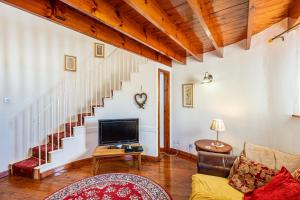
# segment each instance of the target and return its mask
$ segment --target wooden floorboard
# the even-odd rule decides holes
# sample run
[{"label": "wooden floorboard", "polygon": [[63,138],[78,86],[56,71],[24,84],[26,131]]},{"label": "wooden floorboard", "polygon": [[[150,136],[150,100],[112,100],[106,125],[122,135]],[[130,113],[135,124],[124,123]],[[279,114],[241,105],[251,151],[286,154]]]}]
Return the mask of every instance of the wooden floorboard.
[{"label": "wooden floorboard", "polygon": [[[187,200],[191,192],[191,175],[196,174],[196,163],[182,158],[164,156],[160,162],[143,162],[141,171],[138,172],[135,161],[114,160],[104,161],[99,172],[100,173],[115,173],[113,172],[131,173],[147,177],[155,181],[165,188],[172,196],[174,200]],[[0,199],[7,199],[11,200],[16,199],[29,200],[38,200],[42,199],[61,188],[69,184],[87,177],[92,176],[92,163],[87,162],[63,171],[61,171],[42,180],[41,181],[28,178],[13,176],[0,179]]]}]

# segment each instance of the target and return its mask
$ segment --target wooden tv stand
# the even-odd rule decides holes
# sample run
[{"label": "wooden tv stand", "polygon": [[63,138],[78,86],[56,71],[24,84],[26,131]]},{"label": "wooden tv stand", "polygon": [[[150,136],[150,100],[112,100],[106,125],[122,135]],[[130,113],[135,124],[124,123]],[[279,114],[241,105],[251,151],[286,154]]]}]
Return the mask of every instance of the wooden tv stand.
[{"label": "wooden tv stand", "polygon": [[[100,162],[101,158],[114,157],[122,157],[126,156],[131,155],[138,158],[138,168],[140,171],[141,165],[141,156],[142,152],[125,152],[125,150],[123,149],[109,149],[109,146],[100,146],[96,147],[92,155],[93,159],[93,175],[96,175],[100,168]],[[137,145],[139,144],[132,144],[132,146]]]}]

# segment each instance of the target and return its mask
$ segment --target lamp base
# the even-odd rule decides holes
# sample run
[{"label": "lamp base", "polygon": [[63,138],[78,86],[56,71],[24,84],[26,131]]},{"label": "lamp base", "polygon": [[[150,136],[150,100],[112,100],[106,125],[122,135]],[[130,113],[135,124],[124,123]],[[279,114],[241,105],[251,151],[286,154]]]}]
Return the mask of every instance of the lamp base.
[{"label": "lamp base", "polygon": [[218,148],[220,148],[224,147],[224,144],[221,143],[217,141],[213,142],[212,141],[211,146]]}]

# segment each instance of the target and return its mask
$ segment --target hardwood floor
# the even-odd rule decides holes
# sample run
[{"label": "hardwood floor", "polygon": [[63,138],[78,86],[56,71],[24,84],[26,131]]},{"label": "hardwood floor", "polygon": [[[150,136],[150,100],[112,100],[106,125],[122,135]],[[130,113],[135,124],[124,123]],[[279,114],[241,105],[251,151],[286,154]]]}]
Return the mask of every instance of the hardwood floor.
[{"label": "hardwood floor", "polygon": [[[143,162],[141,171],[137,170],[136,163],[132,161],[116,160],[108,160],[104,161],[99,172],[100,173],[111,173],[116,172],[131,173],[145,176],[155,181],[165,188],[172,196],[174,200],[187,200],[191,192],[191,175],[196,174],[196,163],[179,157],[170,157],[164,156],[160,162]],[[92,162],[78,165],[67,170],[61,171],[40,181],[22,177],[13,176],[0,179],[0,200],[11,200],[16,199],[29,200],[39,200],[44,198],[50,194],[67,185],[84,178],[92,176]]]}]

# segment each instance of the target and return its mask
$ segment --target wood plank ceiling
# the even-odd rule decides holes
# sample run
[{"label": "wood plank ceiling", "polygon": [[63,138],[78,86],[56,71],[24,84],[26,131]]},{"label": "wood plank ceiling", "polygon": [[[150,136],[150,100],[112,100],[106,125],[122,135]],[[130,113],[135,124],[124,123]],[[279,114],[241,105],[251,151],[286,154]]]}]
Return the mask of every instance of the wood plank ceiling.
[{"label": "wood plank ceiling", "polygon": [[[300,0],[108,0],[0,0],[1,1],[38,15],[49,19],[70,28],[114,45],[144,56],[170,66],[172,60],[185,64],[187,55],[201,61],[205,52],[215,51],[217,56],[223,57],[223,47],[244,40],[246,49],[250,48],[252,35],[256,34],[276,23],[288,17],[290,18],[289,23],[293,25],[300,20]],[[58,10],[63,17],[68,18],[67,22],[56,17],[48,16],[51,10]],[[77,20],[83,23],[79,26],[75,25]],[[105,31],[107,35],[100,36]],[[77,18],[71,19],[72,14]]]}]

